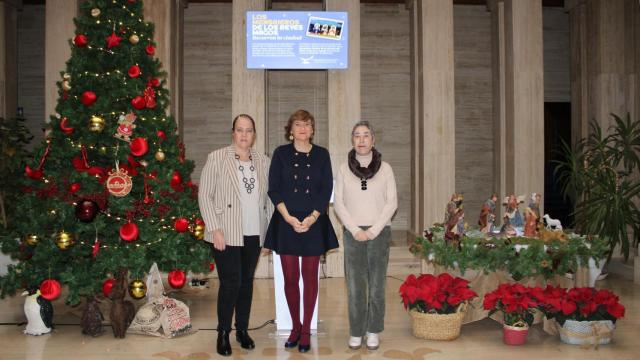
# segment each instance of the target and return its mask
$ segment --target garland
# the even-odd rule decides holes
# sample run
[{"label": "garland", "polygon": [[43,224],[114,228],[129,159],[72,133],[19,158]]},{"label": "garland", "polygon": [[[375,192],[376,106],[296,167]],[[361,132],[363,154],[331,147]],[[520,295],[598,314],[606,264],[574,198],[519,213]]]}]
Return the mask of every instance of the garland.
[{"label": "garland", "polygon": [[569,233],[566,241],[555,240],[546,244],[536,238],[519,237],[505,238],[487,237],[487,234],[474,229],[468,232],[457,241],[445,241],[443,226],[435,225],[425,232],[425,237],[418,237],[415,243],[411,246],[410,251],[428,261],[450,269],[459,269],[463,275],[467,269],[481,269],[486,273],[503,270],[511,274],[515,280],[527,277],[542,275],[547,279],[557,275],[562,275],[569,271],[575,272],[580,266],[588,264],[589,259],[593,258],[597,263],[606,257],[608,246],[606,239]]}]

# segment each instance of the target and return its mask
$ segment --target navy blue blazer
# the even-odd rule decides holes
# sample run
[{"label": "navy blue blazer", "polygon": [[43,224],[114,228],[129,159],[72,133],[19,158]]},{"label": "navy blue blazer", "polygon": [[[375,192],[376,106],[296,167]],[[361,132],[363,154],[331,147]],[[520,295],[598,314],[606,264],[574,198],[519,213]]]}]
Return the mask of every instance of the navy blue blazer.
[{"label": "navy blue blazer", "polygon": [[283,255],[313,256],[322,255],[327,251],[338,247],[338,241],[327,213],[327,209],[333,188],[333,180],[331,164],[329,153],[325,148],[314,145],[309,153],[298,152],[291,143],[277,147],[273,154],[269,171],[269,186],[268,195],[275,206],[284,201],[289,214],[296,217],[301,221],[315,210],[321,214],[318,219],[307,232],[299,234],[288,224],[277,210],[273,214],[267,232],[264,246]]}]

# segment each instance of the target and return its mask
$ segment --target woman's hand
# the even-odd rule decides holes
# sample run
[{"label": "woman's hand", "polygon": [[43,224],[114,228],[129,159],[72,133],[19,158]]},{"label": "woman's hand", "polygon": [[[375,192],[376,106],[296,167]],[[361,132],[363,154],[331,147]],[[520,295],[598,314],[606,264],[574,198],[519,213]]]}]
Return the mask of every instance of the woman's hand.
[{"label": "woman's hand", "polygon": [[290,215],[289,214],[286,218],[285,216],[285,221],[293,227],[294,231],[298,232],[299,233],[305,232],[309,229],[307,227],[295,217]]},{"label": "woman's hand", "polygon": [[266,256],[270,254],[271,252],[271,250],[267,248],[264,248],[264,246],[261,250],[261,256]]},{"label": "woman's hand", "polygon": [[222,230],[217,229],[213,231],[213,244],[215,249],[220,251],[224,251],[226,246],[225,243],[224,234]]},{"label": "woman's hand", "polygon": [[309,228],[315,223],[317,219],[313,215],[309,215],[302,221],[302,225],[308,228]]},{"label": "woman's hand", "polygon": [[354,239],[358,241],[366,241],[370,240],[369,236],[368,236],[366,231],[362,230],[358,230],[354,235]]}]

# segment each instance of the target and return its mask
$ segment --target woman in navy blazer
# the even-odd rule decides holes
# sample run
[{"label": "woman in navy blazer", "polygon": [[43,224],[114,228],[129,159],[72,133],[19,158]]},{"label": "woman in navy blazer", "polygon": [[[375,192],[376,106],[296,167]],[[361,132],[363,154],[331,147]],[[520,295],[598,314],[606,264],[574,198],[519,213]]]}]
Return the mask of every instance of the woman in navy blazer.
[{"label": "woman in navy blazer", "polygon": [[[269,172],[269,187],[268,194],[277,210],[272,216],[267,232],[264,247],[273,250],[280,256],[285,283],[285,293],[293,325],[292,331],[285,345],[286,349],[298,345],[299,352],[307,352],[310,348],[310,326],[318,291],[318,272],[320,257],[327,251],[338,247],[337,237],[327,214],[327,210],[333,187],[333,181],[330,157],[327,150],[311,143],[315,129],[315,121],[312,115],[304,110],[298,110],[291,115],[285,128],[286,132],[285,136],[291,143],[279,147],[274,151]],[[301,324],[299,306],[300,302],[299,277],[302,272],[304,291],[304,317]],[[300,270],[300,256],[302,265]]]}]

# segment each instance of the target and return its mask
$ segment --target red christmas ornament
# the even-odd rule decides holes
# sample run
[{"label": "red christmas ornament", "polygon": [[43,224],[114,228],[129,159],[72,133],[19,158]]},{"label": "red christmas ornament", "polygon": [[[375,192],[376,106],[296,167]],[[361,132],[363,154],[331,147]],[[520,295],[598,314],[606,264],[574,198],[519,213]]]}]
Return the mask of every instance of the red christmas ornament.
[{"label": "red christmas ornament", "polygon": [[116,46],[118,46],[122,39],[122,37],[117,36],[115,32],[112,32],[112,34],[106,38],[107,42],[107,48],[110,49]]},{"label": "red christmas ornament", "polygon": [[74,41],[75,46],[79,47],[83,47],[87,46],[88,42],[88,41],[87,37],[83,34],[79,34],[75,36]]},{"label": "red christmas ornament", "polygon": [[49,279],[43,281],[40,286],[40,292],[42,297],[50,301],[55,299],[60,296],[61,290],[61,285],[57,280]]},{"label": "red christmas ornament", "polygon": [[145,47],[145,51],[148,55],[153,56],[155,53],[155,47],[153,45],[149,45]]},{"label": "red christmas ornament", "polygon": [[141,72],[141,71],[138,65],[133,65],[129,68],[128,73],[128,75],[132,78],[136,78],[140,76]]},{"label": "red christmas ornament", "polygon": [[69,135],[73,133],[75,128],[68,126],[68,119],[67,117],[63,117],[61,120],[59,125],[61,130],[66,134]]},{"label": "red christmas ornament", "polygon": [[205,224],[203,220],[198,218],[198,219],[195,220],[195,224],[198,225],[205,226]]},{"label": "red christmas ornament", "polygon": [[71,183],[69,187],[69,193],[70,191],[73,195],[74,194],[81,189],[81,184],[79,183]]},{"label": "red christmas ornament", "polygon": [[161,130],[157,130],[157,133],[156,133],[158,137],[164,141],[165,139],[166,141],[166,136],[165,132]]},{"label": "red christmas ornament", "polygon": [[41,169],[37,169],[33,170],[29,165],[26,165],[25,168],[25,175],[30,178],[35,180],[39,180],[42,179],[43,175],[43,171]]},{"label": "red christmas ornament", "polygon": [[141,110],[145,108],[146,107],[146,103],[144,97],[140,96],[137,96],[131,100],[131,103],[134,108],[138,110]]},{"label": "red christmas ornament", "polygon": [[148,80],[147,87],[158,87],[160,84],[160,80],[157,78],[152,78]]},{"label": "red christmas ornament", "polygon": [[96,202],[89,200],[86,199],[79,201],[76,207],[75,211],[75,215],[80,221],[88,223],[94,220],[98,212],[99,208]]},{"label": "red christmas ornament", "polygon": [[211,262],[209,265],[209,268],[210,272],[214,271],[215,267],[215,263]]},{"label": "red christmas ornament", "polygon": [[95,259],[100,249],[100,241],[96,238],[92,247],[92,257]]},{"label": "red christmas ornament", "polygon": [[130,144],[130,151],[132,155],[137,156],[142,156],[147,153],[148,149],[148,144],[146,139],[141,137],[140,137],[133,139]]},{"label": "red christmas ornament", "polygon": [[179,289],[183,287],[185,285],[186,281],[186,275],[184,271],[177,269],[176,269],[168,273],[168,282],[172,288]]},{"label": "red christmas ornament", "polygon": [[81,97],[81,101],[85,106],[89,107],[94,104],[97,98],[96,94],[94,92],[90,91],[86,91],[82,93]]},{"label": "red christmas ornament", "polygon": [[185,218],[179,218],[175,220],[174,225],[174,229],[179,232],[185,232],[187,231],[189,227],[189,223],[187,219]]},{"label": "red christmas ornament", "polygon": [[130,241],[128,242],[134,241],[138,238],[139,232],[137,225],[134,223],[128,223],[123,225],[122,225],[119,232],[120,233],[120,237],[125,241]]},{"label": "red christmas ornament", "polygon": [[170,185],[174,191],[181,191],[184,189],[182,185],[182,180],[181,175],[178,171],[174,171],[171,178],[170,183]]},{"label": "red christmas ornament", "polygon": [[108,279],[103,282],[102,291],[104,296],[108,298],[109,295],[114,285],[115,281],[114,279]]}]

